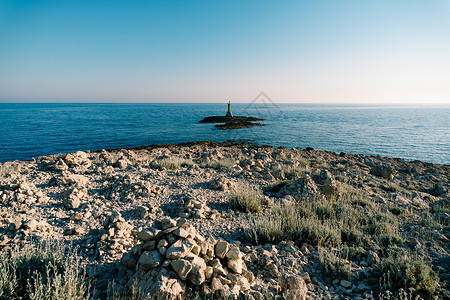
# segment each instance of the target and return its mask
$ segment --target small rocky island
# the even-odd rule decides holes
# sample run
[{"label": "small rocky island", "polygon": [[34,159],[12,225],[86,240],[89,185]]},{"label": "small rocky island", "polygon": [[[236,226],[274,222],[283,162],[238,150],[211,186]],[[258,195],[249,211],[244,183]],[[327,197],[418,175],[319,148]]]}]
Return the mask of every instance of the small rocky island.
[{"label": "small rocky island", "polygon": [[206,117],[198,123],[221,123],[214,126],[218,128],[223,130],[227,129],[231,129],[248,128],[254,126],[263,126],[264,124],[255,121],[260,121],[265,120],[260,118],[240,116],[233,116],[231,112],[231,105],[229,101],[228,106],[228,110],[225,116],[214,116]]}]

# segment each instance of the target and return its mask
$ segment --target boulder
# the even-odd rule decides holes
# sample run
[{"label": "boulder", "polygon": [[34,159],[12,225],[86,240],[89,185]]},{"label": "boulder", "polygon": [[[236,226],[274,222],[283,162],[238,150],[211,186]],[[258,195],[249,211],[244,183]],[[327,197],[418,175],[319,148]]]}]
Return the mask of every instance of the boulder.
[{"label": "boulder", "polygon": [[161,235],[161,231],[155,228],[151,227],[151,228],[146,229],[136,233],[136,237],[140,240],[144,242],[145,242],[156,239],[157,238]]},{"label": "boulder", "polygon": [[188,248],[186,244],[184,244],[182,240],[177,240],[172,246],[168,248],[166,253],[166,257],[170,259],[178,259],[183,258],[189,253],[192,248]]},{"label": "boulder", "polygon": [[218,241],[216,244],[214,249],[215,253],[216,256],[222,259],[225,257],[229,249],[229,244],[225,241]]},{"label": "boulder", "polygon": [[280,286],[282,291],[284,291],[285,299],[306,299],[307,295],[307,291],[308,291],[306,283],[302,277],[291,272],[286,272],[281,275],[280,280]]},{"label": "boulder", "polygon": [[335,179],[333,175],[327,170],[323,170],[317,175],[313,176],[313,179],[318,186],[322,191],[322,193],[326,196],[335,196],[339,195],[339,189]]},{"label": "boulder", "polygon": [[370,174],[389,180],[394,178],[394,170],[392,167],[388,166],[384,166],[380,165],[381,166],[373,166],[370,171]]},{"label": "boulder", "polygon": [[186,280],[186,279],[188,275],[192,269],[193,268],[192,263],[187,260],[183,259],[179,259],[181,260],[176,260],[171,262],[171,264],[172,268],[176,271],[178,275],[182,280]]},{"label": "boulder", "polygon": [[206,264],[204,260],[198,256],[193,254],[192,254],[185,259],[189,260],[192,266],[192,270],[191,271],[188,275],[188,279],[195,285],[200,285],[204,282],[206,278],[205,277]]},{"label": "boulder", "polygon": [[155,281],[154,277],[149,277],[147,281],[143,281],[137,285],[137,289],[141,291],[140,293],[142,299],[161,300],[176,300],[181,299],[185,291],[185,284],[181,280],[171,277],[167,274],[160,272]]},{"label": "boulder", "polygon": [[159,251],[146,251],[144,252],[143,252],[138,262],[139,269],[146,271],[157,267],[163,262],[163,258]]}]

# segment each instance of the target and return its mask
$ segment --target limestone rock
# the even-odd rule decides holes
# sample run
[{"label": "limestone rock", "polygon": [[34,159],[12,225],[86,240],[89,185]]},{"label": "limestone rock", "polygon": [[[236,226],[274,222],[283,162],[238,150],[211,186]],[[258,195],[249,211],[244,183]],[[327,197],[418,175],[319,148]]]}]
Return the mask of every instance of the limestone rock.
[{"label": "limestone rock", "polygon": [[176,260],[171,262],[171,264],[172,268],[176,271],[178,275],[182,280],[186,280],[187,277],[189,273],[192,269],[193,268],[191,263],[188,260],[182,259],[178,260]]},{"label": "limestone rock", "polygon": [[184,258],[188,253],[191,249],[187,248],[185,244],[183,244],[182,240],[177,240],[172,246],[168,248],[166,253],[166,257],[172,259],[177,259]]},{"label": "limestone rock", "polygon": [[145,281],[146,285],[140,286],[138,284],[137,288],[142,290],[145,292],[141,294],[142,298],[146,299],[157,300],[174,300],[181,299],[181,297],[185,291],[185,284],[181,281],[177,279],[171,277],[166,274],[160,273],[156,279],[157,280],[150,280],[146,282]]},{"label": "limestone rock", "polygon": [[139,268],[145,271],[157,267],[163,262],[163,258],[159,252],[157,251],[146,251],[144,252],[143,252],[138,262],[138,264]]},{"label": "limestone rock", "polygon": [[216,256],[222,259],[225,257],[229,249],[229,244],[225,241],[218,241],[215,246],[215,250],[214,248],[215,254]]},{"label": "limestone rock", "polygon": [[77,209],[80,205],[83,198],[87,197],[87,189],[85,188],[70,188],[63,192],[63,197],[66,197],[63,201],[63,205],[68,209]]},{"label": "limestone rock", "polygon": [[280,282],[281,290],[286,292],[284,294],[286,299],[306,299],[308,289],[305,282],[301,276],[294,274],[290,272],[287,272],[282,274],[280,278]]},{"label": "limestone rock", "polygon": [[370,171],[370,174],[386,179],[393,179],[394,177],[394,169],[392,168],[393,167],[380,165],[381,166],[373,166]]},{"label": "limestone rock", "polygon": [[190,262],[192,266],[192,269],[188,276],[188,279],[195,285],[200,285],[204,282],[206,278],[205,277],[206,264],[203,259],[193,254],[186,258],[190,261]]},{"label": "limestone rock", "polygon": [[221,176],[217,178],[210,182],[210,187],[215,190],[219,190],[226,191],[232,189],[234,185],[233,184],[231,181],[224,176]]}]

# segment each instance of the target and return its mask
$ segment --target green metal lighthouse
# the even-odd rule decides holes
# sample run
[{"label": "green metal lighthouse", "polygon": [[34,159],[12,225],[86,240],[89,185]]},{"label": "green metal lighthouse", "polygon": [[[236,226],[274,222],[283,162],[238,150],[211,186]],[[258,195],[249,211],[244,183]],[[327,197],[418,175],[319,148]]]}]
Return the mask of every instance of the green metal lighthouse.
[{"label": "green metal lighthouse", "polygon": [[232,113],[231,112],[231,104],[229,100],[228,105],[228,110],[226,114],[226,117],[233,117]]}]

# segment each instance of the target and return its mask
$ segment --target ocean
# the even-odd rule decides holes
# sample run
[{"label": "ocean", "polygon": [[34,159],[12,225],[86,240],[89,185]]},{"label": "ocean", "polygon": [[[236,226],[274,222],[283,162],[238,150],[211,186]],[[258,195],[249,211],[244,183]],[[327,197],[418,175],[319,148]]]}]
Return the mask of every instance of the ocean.
[{"label": "ocean", "polygon": [[212,124],[197,123],[205,117],[215,115],[226,115],[227,104],[34,104],[18,104],[0,103],[0,162],[15,160],[27,160],[49,154],[73,152],[79,150],[93,150],[142,146],[146,145],[200,141],[243,140],[254,144],[303,148],[308,147],[336,152],[345,152],[357,154],[386,156],[437,163],[450,164],[450,105],[380,105],[358,104],[277,104],[269,102],[247,104],[232,104],[232,114],[265,118],[264,126],[233,130],[219,130]]}]

